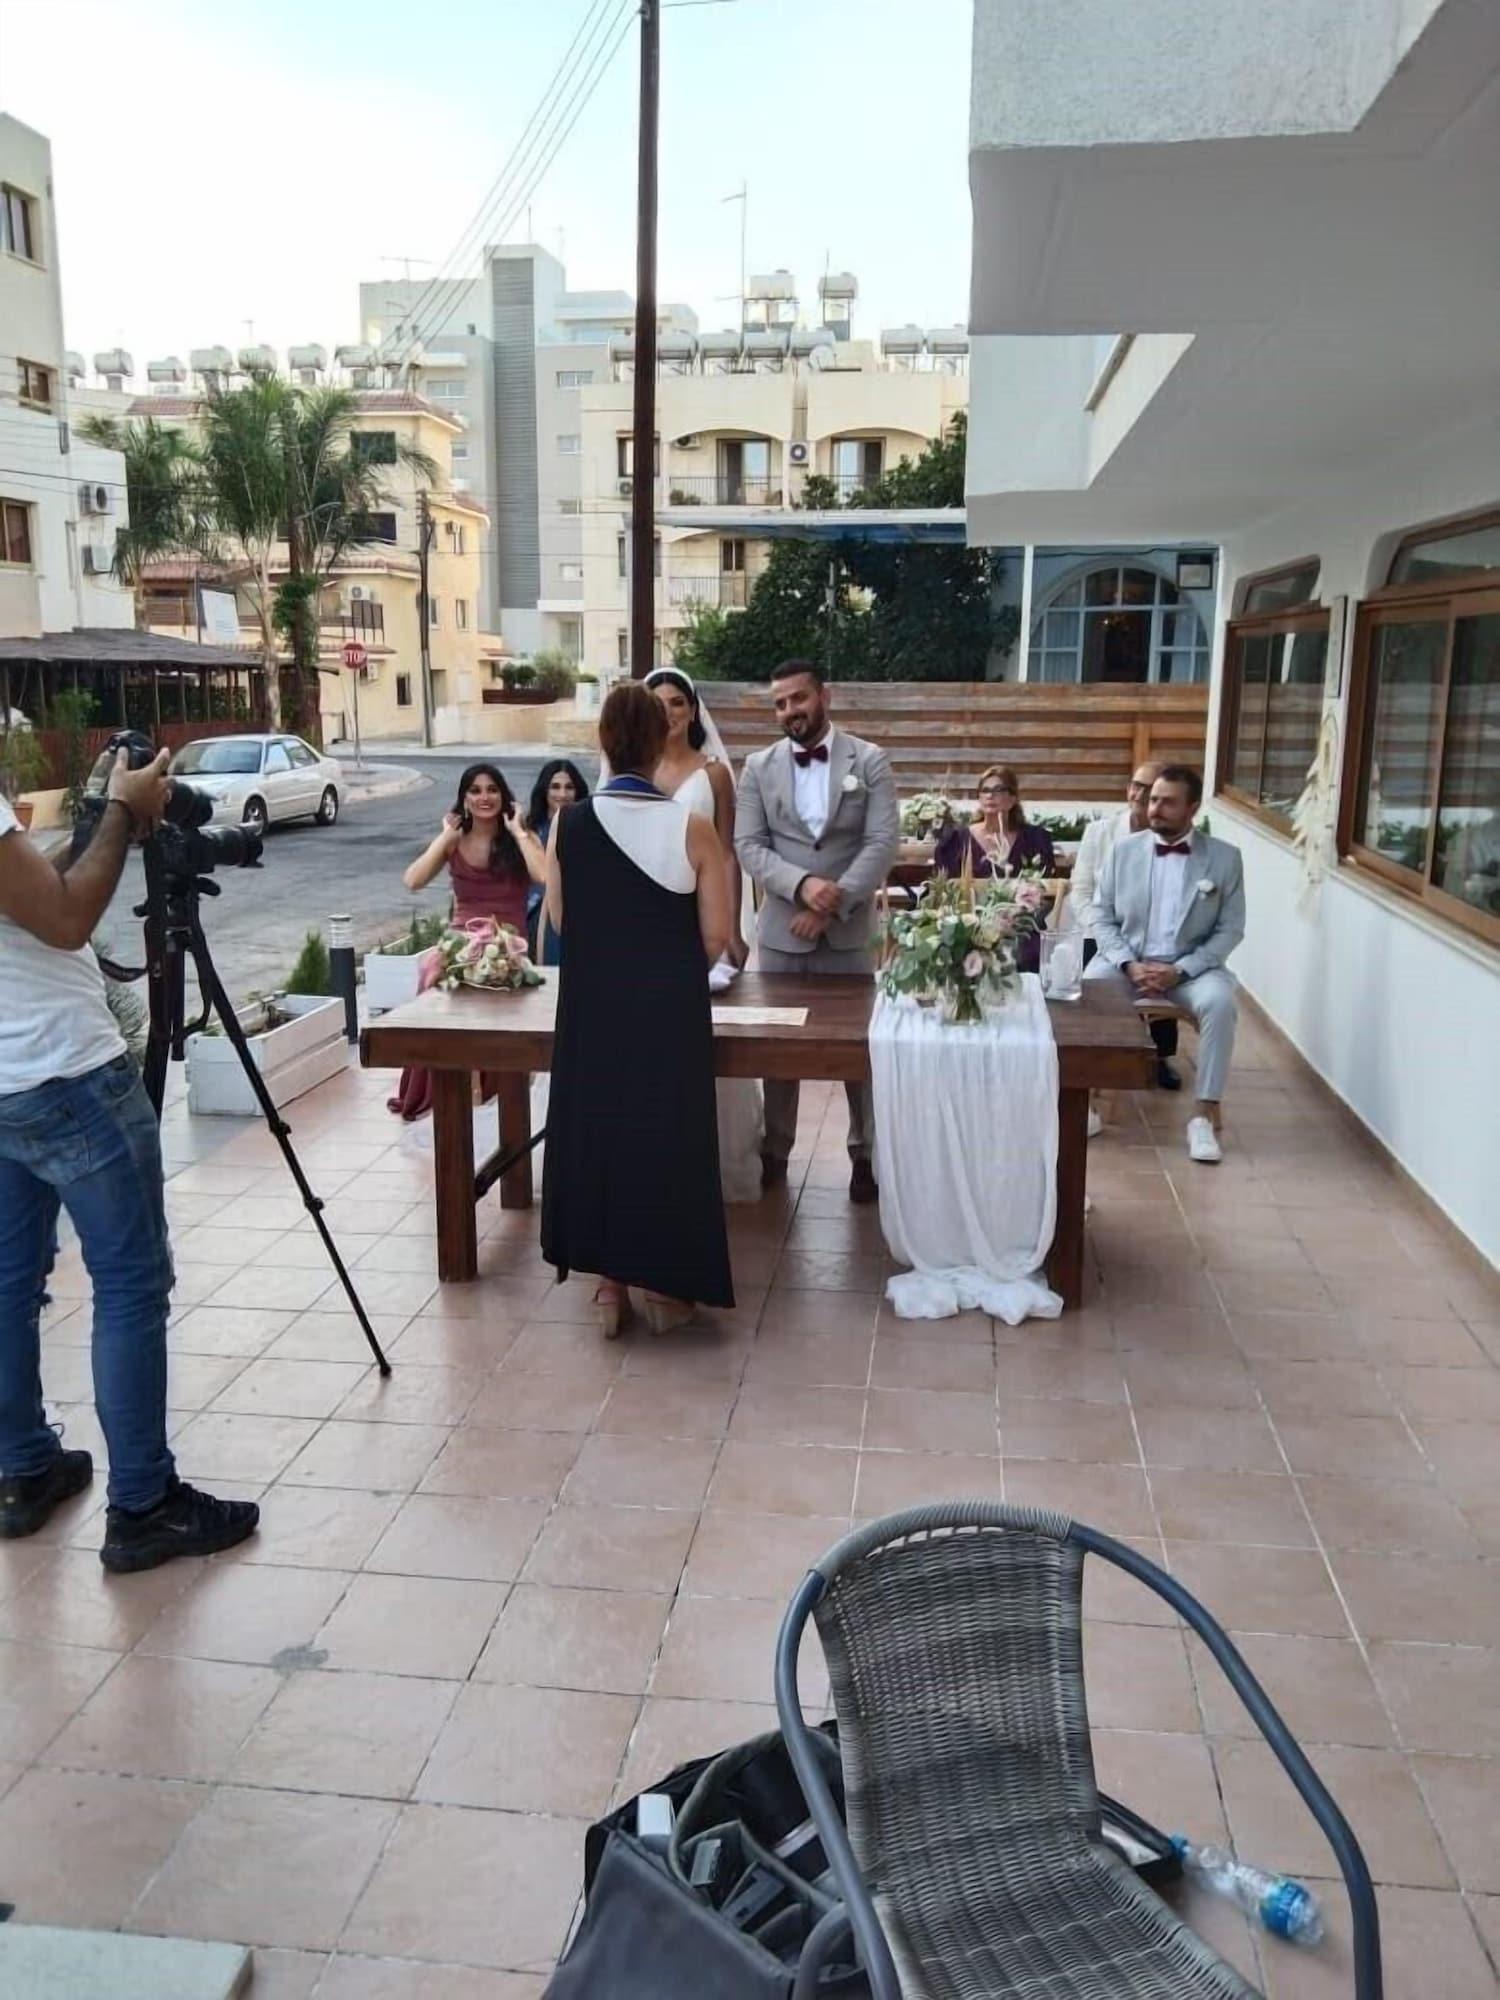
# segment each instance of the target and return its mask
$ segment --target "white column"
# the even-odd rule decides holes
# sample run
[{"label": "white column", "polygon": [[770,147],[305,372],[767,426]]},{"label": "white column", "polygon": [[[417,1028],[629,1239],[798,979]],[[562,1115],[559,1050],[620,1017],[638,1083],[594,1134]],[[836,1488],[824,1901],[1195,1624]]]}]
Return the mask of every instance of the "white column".
[{"label": "white column", "polygon": [[1030,679],[1029,658],[1034,576],[1034,545],[1028,542],[1024,548],[1021,604],[1020,611],[1021,621],[1017,667],[1017,680],[1024,682]]}]

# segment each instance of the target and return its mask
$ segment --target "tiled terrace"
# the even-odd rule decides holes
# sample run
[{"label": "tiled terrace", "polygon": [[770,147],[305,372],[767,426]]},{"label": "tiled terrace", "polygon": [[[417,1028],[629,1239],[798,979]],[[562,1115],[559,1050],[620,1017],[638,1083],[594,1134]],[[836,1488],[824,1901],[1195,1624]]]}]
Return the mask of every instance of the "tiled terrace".
[{"label": "tiled terrace", "polygon": [[[880,1302],[885,1268],[876,1220],[845,1201],[841,1097],[810,1089],[794,1198],[732,1213],[741,1306],[709,1334],[602,1345],[588,1322],[588,1285],[554,1288],[536,1250],[534,1217],[488,1211],[480,1284],[437,1285],[427,1162],[383,1111],[387,1078],[349,1075],[293,1108],[297,1141],[396,1367],[381,1384],[268,1136],[257,1127],[168,1123],[178,1169],[169,1187],[180,1269],[171,1398],[183,1472],[264,1500],[263,1532],[239,1556],[108,1581],[96,1561],[103,1483],[42,1538],[0,1548],[0,1893],[27,1920],[248,1941],[258,1947],[255,2000],[534,2000],[570,1923],[588,1817],[683,1756],[751,1734],[769,1720],[771,1646],[782,1600],[810,1557],[851,1523],[925,1496],[979,1492],[1056,1505],[1131,1538],[1166,1563],[1228,1623],[1354,1821],[1381,1887],[1391,1995],[1467,2000],[1494,1992],[1500,1931],[1500,1300],[1306,1084],[1284,1049],[1252,1024],[1244,1032],[1222,1168],[1190,1167],[1176,1137],[1180,1103],[1141,1097],[1092,1152],[1093,1302],[1060,1325],[898,1324]],[[1101,1782],[1167,1827],[1236,1840],[1251,1859],[1324,1878],[1332,1859],[1194,1643],[1136,1586],[1109,1577],[1090,1590],[1087,1664]],[[1277,2000],[1317,2000],[1351,1991],[1337,1897],[1331,1944],[1312,1956],[1254,1942],[1236,1916],[1200,1906],[1196,1921]],[[99,1443],[90,1405],[84,1274],[65,1261],[46,1338],[46,1375],[72,1442]]]}]

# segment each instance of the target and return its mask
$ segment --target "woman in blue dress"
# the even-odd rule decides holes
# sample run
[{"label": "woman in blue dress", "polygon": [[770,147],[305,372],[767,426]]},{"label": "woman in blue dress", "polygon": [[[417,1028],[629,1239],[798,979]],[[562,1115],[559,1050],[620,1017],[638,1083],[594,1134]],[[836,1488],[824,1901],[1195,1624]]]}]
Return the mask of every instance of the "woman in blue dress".
[{"label": "woman in blue dress", "polygon": [[[526,823],[545,849],[553,817],[565,807],[586,800],[589,795],[587,783],[576,765],[566,759],[554,759],[542,767],[530,796]],[[533,884],[527,903],[527,932],[534,962],[556,967],[561,961],[561,940],[551,928],[547,929],[541,955],[537,953],[539,921],[544,892],[542,887]]]}]

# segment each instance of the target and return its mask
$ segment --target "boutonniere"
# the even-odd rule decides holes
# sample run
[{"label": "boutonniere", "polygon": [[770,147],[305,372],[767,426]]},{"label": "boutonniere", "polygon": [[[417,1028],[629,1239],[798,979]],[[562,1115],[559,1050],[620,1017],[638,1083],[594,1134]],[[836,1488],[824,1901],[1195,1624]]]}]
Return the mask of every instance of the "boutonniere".
[{"label": "boutonniere", "polygon": [[1218,885],[1209,878],[1204,878],[1195,885],[1195,894],[1199,897],[1207,897],[1218,893]]},{"label": "boutonniere", "polygon": [[860,778],[853,772],[848,772],[842,782],[841,790],[846,795],[852,795],[863,789]]}]

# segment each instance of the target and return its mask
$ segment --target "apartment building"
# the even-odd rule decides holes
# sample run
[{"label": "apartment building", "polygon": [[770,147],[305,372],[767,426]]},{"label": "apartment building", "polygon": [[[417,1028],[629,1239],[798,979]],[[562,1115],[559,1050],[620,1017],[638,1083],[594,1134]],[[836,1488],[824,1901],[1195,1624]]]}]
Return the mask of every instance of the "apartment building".
[{"label": "apartment building", "polygon": [[1209,787],[1213,826],[1244,855],[1249,929],[1233,967],[1248,992],[1389,1152],[1493,1261],[1500,1257],[1500,800],[1500,361],[1495,339],[1495,187],[1500,181],[1500,12],[1475,0],[1288,0],[1268,16],[1217,0],[1185,35],[1182,10],[1157,0],[1078,0],[1063,61],[1032,0],[976,0],[971,133],[973,397],[968,464],[968,534],[988,544],[1045,537],[1116,551],[1145,542],[1218,552],[1221,579],[1210,644]]},{"label": "apartment building", "polygon": [[58,224],[53,198],[49,140],[7,115],[0,115],[0,637],[30,638],[93,629],[129,628],[133,622],[131,595],[110,574],[116,528],[127,518],[123,463],[119,455],[88,444],[74,435],[62,315]]}]

